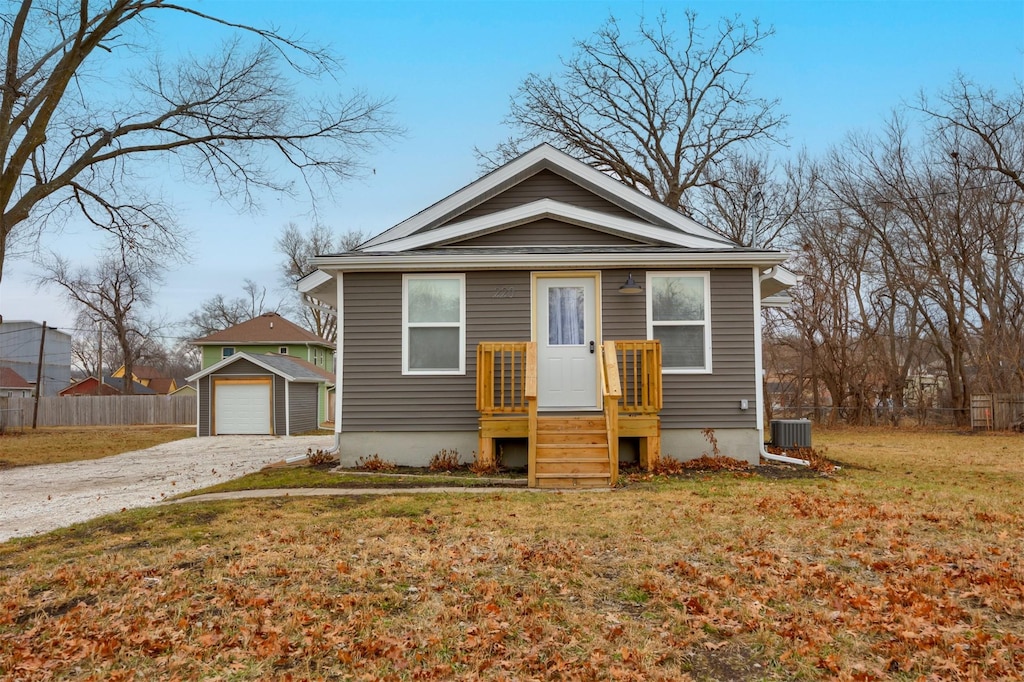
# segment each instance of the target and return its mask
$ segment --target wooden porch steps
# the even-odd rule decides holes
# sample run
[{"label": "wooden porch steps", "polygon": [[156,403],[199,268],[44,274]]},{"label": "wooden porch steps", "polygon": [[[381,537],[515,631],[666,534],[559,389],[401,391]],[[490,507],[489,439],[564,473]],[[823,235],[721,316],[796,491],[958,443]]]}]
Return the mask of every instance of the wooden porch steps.
[{"label": "wooden porch steps", "polygon": [[608,487],[611,482],[607,428],[604,416],[559,415],[555,416],[539,416],[537,420],[536,445],[536,481],[539,488],[563,488]]}]

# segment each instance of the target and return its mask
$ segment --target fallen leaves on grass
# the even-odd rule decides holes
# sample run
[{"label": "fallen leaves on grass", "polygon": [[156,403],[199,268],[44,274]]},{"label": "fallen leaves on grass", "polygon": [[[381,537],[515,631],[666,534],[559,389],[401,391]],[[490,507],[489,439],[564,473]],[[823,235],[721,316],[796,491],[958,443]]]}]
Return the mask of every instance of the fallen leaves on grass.
[{"label": "fallen leaves on grass", "polygon": [[[98,523],[73,534],[0,545],[0,676],[29,680],[72,677],[100,679],[190,678],[365,679],[572,679],[677,680],[690,674],[700,679],[1020,679],[1024,674],[1024,495],[1016,488],[987,499],[970,489],[941,491],[960,502],[938,506],[930,486],[911,487],[866,470],[832,480],[777,481],[728,476],[670,481],[665,487],[594,495],[411,496],[354,501],[341,499],[265,500],[176,509],[147,510],[130,519]],[[966,483],[987,480],[988,472],[963,468],[958,476]],[[199,524],[194,509],[218,511]]]}]

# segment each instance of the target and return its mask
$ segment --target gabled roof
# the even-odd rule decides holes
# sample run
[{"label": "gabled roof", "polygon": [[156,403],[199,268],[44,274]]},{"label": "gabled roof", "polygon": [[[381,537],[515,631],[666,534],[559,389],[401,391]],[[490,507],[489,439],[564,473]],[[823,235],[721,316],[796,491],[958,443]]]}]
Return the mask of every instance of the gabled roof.
[{"label": "gabled roof", "polygon": [[151,366],[141,365],[134,365],[132,370],[134,375],[137,379],[169,379],[168,375],[156,368]]},{"label": "gabled roof", "polygon": [[432,228],[451,220],[464,212],[542,170],[549,170],[562,176],[636,215],[639,219],[664,228],[669,232],[677,232],[710,240],[722,246],[731,245],[720,235],[636,190],[545,143],[487,174],[425,210],[369,240],[359,247],[357,251],[371,251],[381,248],[389,251],[398,250],[386,244]]},{"label": "gabled roof", "polygon": [[264,344],[274,346],[293,344],[316,345],[334,349],[333,344],[305,329],[282,317],[278,313],[270,312],[228,328],[197,339],[191,342],[195,345],[257,345]]},{"label": "gabled roof", "polygon": [[201,371],[186,378],[189,383],[216,372],[227,366],[244,359],[292,382],[308,383],[313,382],[321,382],[334,383],[335,379],[333,375],[319,367],[299,358],[271,353],[265,354],[251,354],[243,352],[238,352]]},{"label": "gabled roof", "polygon": [[[101,380],[93,376],[89,376],[74,383],[59,391],[58,395],[64,395],[72,392],[85,384],[95,384],[98,389]],[[104,376],[102,383],[114,392],[123,394],[125,385],[123,378],[118,377]],[[132,382],[135,395],[157,395],[156,391],[138,382]]]},{"label": "gabled roof", "polygon": [[11,389],[32,389],[34,386],[27,381],[13,369],[8,367],[0,367],[0,387]]},{"label": "gabled roof", "polygon": [[721,237],[710,239],[636,220],[627,219],[549,199],[541,199],[524,205],[499,211],[472,219],[448,224],[443,227],[392,240],[379,246],[360,249],[364,252],[405,251],[429,245],[439,246],[504,229],[508,229],[540,219],[550,218],[612,234],[671,245],[694,248],[717,249],[730,247]]}]

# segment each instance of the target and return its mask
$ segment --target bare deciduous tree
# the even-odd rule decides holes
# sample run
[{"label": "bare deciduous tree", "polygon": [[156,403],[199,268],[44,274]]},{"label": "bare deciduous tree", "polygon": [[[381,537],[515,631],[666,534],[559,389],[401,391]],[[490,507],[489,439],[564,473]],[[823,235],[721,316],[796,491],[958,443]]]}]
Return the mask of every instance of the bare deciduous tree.
[{"label": "bare deciduous tree", "polygon": [[545,141],[677,210],[685,208],[684,192],[689,189],[722,181],[725,153],[776,140],[786,120],[777,110],[779,102],[756,97],[751,91],[751,75],[740,68],[744,59],[760,50],[761,43],[774,34],[773,28],[764,28],[755,20],[749,27],[737,19],[722,18],[712,31],[700,25],[696,13],[687,11],[685,34],[677,41],[663,13],[653,25],[641,21],[635,39],[624,37],[614,16],[588,40],[576,42],[576,54],[563,61],[563,71],[556,78],[532,74],[519,86],[506,121],[517,135],[490,152],[477,152],[483,166],[490,168],[518,155],[527,146]]},{"label": "bare deciduous tree", "polygon": [[130,380],[134,366],[144,352],[145,344],[158,333],[159,324],[146,317],[147,308],[151,305],[154,289],[160,283],[160,274],[150,262],[140,257],[137,251],[125,247],[123,241],[118,244],[92,267],[73,268],[67,260],[55,254],[38,262],[42,272],[36,280],[40,285],[58,287],[71,305],[86,317],[103,325],[112,332],[112,342],[120,353],[125,369],[125,393],[133,393],[133,386]]},{"label": "bare deciduous tree", "polygon": [[811,165],[803,154],[792,161],[781,166],[770,161],[767,155],[745,156],[728,152],[719,166],[721,174],[720,181],[697,188],[690,205],[691,212],[707,226],[741,246],[761,248],[775,248],[792,227],[809,192],[813,191],[814,181]]},{"label": "bare deciduous tree", "polygon": [[252,319],[266,312],[278,312],[280,305],[270,307],[266,303],[267,289],[252,280],[245,279],[243,289],[243,296],[232,298],[225,298],[223,294],[218,294],[202,302],[199,308],[190,313],[184,323],[186,331],[185,339],[196,339]]},{"label": "bare deciduous tree", "polygon": [[[165,0],[110,0],[101,4],[80,0],[16,0],[0,22],[5,67],[0,86],[0,280],[8,246],[34,228],[75,215],[130,244],[155,240],[165,247],[177,245],[178,236],[170,206],[155,191],[136,180],[141,164],[159,162],[179,165],[183,179],[200,182],[247,208],[256,203],[258,190],[293,191],[296,179],[313,195],[359,170],[358,156],[376,141],[400,132],[390,121],[387,101],[359,92],[316,99],[302,96],[287,78],[291,74],[318,80],[331,78],[341,66],[329,52],[274,31],[229,21]],[[176,64],[164,64],[158,51],[160,18],[175,15],[216,27],[233,36],[208,56],[188,56]],[[331,83],[321,83],[318,92],[332,93]]]},{"label": "bare deciduous tree", "polygon": [[[281,269],[284,286],[294,293],[296,281],[312,272],[314,268],[309,264],[312,258],[319,255],[352,250],[365,240],[366,236],[358,230],[348,232],[336,237],[330,228],[317,224],[304,233],[295,223],[290,223],[283,228],[276,244],[276,249],[284,258]],[[328,341],[335,342],[337,334],[337,318],[323,302],[307,294],[302,294],[300,302],[295,311],[309,330]]]}]

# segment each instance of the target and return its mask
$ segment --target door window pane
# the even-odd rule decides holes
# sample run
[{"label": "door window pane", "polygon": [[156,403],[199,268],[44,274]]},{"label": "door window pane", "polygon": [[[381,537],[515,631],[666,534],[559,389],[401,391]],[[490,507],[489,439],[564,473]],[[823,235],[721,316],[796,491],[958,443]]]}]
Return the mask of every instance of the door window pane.
[{"label": "door window pane", "polygon": [[582,345],[584,341],[584,287],[550,287],[548,291],[548,342],[550,346],[573,345]]}]

